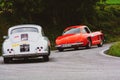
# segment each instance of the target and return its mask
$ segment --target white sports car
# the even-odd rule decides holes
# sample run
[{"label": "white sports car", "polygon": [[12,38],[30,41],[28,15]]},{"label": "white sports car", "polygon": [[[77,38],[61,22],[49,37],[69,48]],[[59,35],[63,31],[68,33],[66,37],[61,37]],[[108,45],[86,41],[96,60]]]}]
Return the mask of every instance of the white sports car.
[{"label": "white sports car", "polygon": [[46,37],[45,36],[43,32],[42,27],[38,25],[33,25],[28,24],[24,25],[20,25],[14,26],[10,28],[9,28],[8,32],[8,36],[4,36],[5,40],[3,43],[2,50],[3,54],[2,54],[4,61],[4,63],[9,63],[7,62],[11,61],[15,59],[24,58],[39,57],[42,56],[45,61],[48,61],[49,60],[50,50],[50,42],[48,38]]}]

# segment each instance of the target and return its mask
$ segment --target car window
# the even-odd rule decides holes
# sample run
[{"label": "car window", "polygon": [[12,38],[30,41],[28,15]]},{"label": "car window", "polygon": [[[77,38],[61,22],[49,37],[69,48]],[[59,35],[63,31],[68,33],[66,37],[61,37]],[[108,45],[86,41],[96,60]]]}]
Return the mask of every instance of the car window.
[{"label": "car window", "polygon": [[87,33],[90,33],[90,30],[86,27],[84,28]]},{"label": "car window", "polygon": [[73,34],[80,33],[80,28],[74,28],[67,30],[63,32],[63,35],[68,34]]},{"label": "car window", "polygon": [[29,27],[24,27],[20,28],[16,28],[11,31],[11,34],[15,33],[24,32],[38,32],[38,29],[37,28]]},{"label": "car window", "polygon": [[85,29],[83,29],[85,28],[81,29],[81,33],[87,33]]},{"label": "car window", "polygon": [[45,36],[45,34],[42,28],[41,30],[42,36]]}]

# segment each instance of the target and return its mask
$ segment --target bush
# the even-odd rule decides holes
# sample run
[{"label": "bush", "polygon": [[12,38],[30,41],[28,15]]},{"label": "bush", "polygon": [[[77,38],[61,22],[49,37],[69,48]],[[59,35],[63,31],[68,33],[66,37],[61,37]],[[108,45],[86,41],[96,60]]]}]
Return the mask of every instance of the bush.
[{"label": "bush", "polygon": [[116,43],[112,45],[108,51],[108,54],[113,56],[117,56],[120,57],[120,42],[116,42]]}]

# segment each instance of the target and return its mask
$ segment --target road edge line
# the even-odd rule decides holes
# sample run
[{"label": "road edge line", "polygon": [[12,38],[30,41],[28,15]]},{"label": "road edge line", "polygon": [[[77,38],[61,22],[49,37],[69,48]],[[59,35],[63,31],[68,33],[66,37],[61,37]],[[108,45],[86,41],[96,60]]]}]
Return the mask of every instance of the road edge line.
[{"label": "road edge line", "polygon": [[106,54],[106,51],[110,50],[109,49],[109,47],[105,49],[100,52],[99,53],[104,56],[107,57],[116,59],[120,59],[119,57],[114,56]]}]

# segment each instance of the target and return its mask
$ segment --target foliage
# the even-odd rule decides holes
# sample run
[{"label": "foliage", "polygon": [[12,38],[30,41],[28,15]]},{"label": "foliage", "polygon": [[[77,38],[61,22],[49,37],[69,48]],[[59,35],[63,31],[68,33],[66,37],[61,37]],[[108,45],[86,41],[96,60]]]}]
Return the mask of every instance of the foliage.
[{"label": "foliage", "polygon": [[11,11],[9,9],[11,8],[12,4],[12,3],[6,0],[0,0],[0,10],[4,12],[9,11]]},{"label": "foliage", "polygon": [[107,0],[106,3],[109,4],[120,4],[120,0]]},{"label": "foliage", "polygon": [[[45,25],[47,21],[50,24],[56,25],[59,24],[65,25],[78,24],[85,22],[86,22],[93,17],[90,16],[94,15],[95,11],[94,8],[96,4],[99,0],[77,0],[73,1],[67,0],[62,1],[60,0],[36,0],[38,1],[30,0],[9,0],[11,1],[2,0],[2,3],[1,6],[3,3],[7,5],[3,7],[5,8],[13,10],[12,11],[12,15],[17,16],[17,18],[20,20],[17,22],[25,23],[29,23],[27,22],[33,23],[38,21],[39,20],[43,22]],[[10,4],[11,2],[11,5],[8,5],[8,3]],[[7,6],[9,7],[6,7]]]},{"label": "foliage", "polygon": [[97,28],[103,31],[105,35],[106,39],[107,42],[116,41],[118,40],[120,32],[120,26],[119,28],[120,22],[119,24],[120,18],[120,6],[116,5],[107,5],[104,10],[100,10],[97,8],[96,12],[97,10],[96,20],[93,24],[98,27],[93,28],[96,29],[97,29]]},{"label": "foliage", "polygon": [[102,4],[107,4],[114,5],[112,4],[119,5],[120,4],[120,0],[99,0],[101,1],[97,3]]},{"label": "foliage", "polygon": [[108,54],[113,56],[117,56],[120,57],[120,42],[117,42],[113,44],[108,51]]}]

